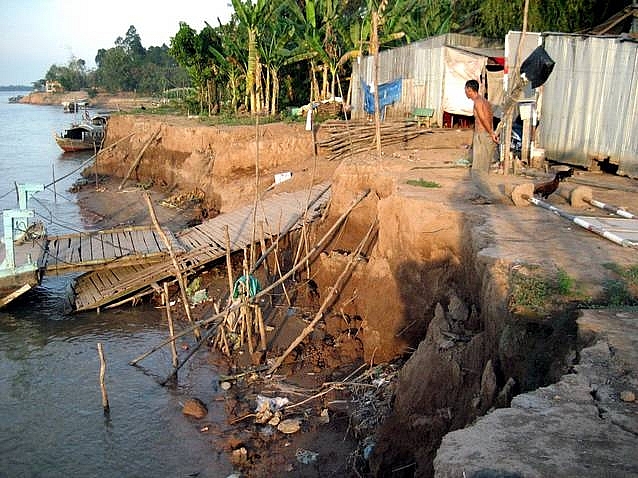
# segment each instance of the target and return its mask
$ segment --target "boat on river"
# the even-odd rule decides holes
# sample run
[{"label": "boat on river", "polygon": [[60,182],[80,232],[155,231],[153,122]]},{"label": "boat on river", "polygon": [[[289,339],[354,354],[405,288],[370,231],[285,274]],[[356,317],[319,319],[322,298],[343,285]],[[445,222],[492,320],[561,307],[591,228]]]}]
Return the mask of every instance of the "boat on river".
[{"label": "boat on river", "polygon": [[73,123],[60,134],[56,133],[54,135],[55,140],[62,150],[66,152],[73,152],[87,150],[92,150],[96,151],[100,149],[105,137],[108,120],[108,115],[97,115],[91,118],[86,115],[85,120],[79,123]]},{"label": "boat on river", "polygon": [[83,99],[81,100],[75,100],[62,102],[63,110],[66,113],[74,113],[78,112],[82,109],[86,109],[89,104],[88,100]]}]

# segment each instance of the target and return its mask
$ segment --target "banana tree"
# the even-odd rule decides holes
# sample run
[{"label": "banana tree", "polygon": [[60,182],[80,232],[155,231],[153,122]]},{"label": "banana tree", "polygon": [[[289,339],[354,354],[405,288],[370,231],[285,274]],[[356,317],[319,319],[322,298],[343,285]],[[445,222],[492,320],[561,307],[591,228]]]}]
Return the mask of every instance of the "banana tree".
[{"label": "banana tree", "polygon": [[[297,55],[298,59],[303,57],[310,61],[311,71],[311,100],[334,96],[337,66],[341,50],[341,42],[337,32],[341,29],[336,25],[343,20],[340,15],[342,8],[345,3],[341,0],[306,0],[303,11],[296,3],[293,10],[300,24],[302,38]],[[318,68],[322,73],[322,87],[319,89],[315,74]]]},{"label": "banana tree", "polygon": [[278,100],[280,87],[279,72],[282,67],[298,60],[294,54],[294,39],[297,33],[295,26],[287,19],[272,23],[268,31],[266,40],[262,46],[261,55],[267,68],[266,79],[265,94],[266,107],[270,112],[271,115],[276,115],[278,108]]},{"label": "banana tree", "polygon": [[230,97],[231,109],[236,113],[239,100],[241,82],[245,80],[247,63],[247,56],[243,41],[235,23],[231,23],[224,25],[220,24],[216,30],[221,39],[221,44],[218,46],[210,46],[209,51],[214,58],[219,67],[219,71],[218,82],[226,86],[230,93]]},{"label": "banana tree", "polygon": [[245,28],[247,32],[247,48],[248,52],[246,74],[246,97],[250,104],[250,111],[252,115],[263,108],[260,100],[261,90],[261,67],[259,41],[265,25],[272,21],[285,5],[288,2],[284,0],[255,0],[254,2],[250,0],[232,0],[232,4],[241,26]]}]

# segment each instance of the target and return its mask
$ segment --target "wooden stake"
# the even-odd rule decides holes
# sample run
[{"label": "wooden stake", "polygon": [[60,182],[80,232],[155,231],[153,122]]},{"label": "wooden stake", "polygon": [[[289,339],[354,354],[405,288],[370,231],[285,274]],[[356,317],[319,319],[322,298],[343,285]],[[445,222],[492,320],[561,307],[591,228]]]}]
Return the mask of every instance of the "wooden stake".
[{"label": "wooden stake", "polygon": [[259,329],[261,343],[260,350],[264,352],[267,348],[267,344],[265,326],[262,311],[260,305],[254,305],[258,325]]},{"label": "wooden stake", "polygon": [[254,326],[253,321],[252,312],[251,314],[251,309],[248,305],[244,305],[242,308],[245,325],[247,342],[248,342],[248,349],[251,356],[254,352],[254,348],[252,336],[252,331]]},{"label": "wooden stake", "polygon": [[[163,283],[165,305],[170,337],[172,340],[174,336],[173,320],[172,319],[170,301],[168,291],[168,286],[167,281]],[[175,341],[173,339],[171,342],[172,364],[175,369],[178,365],[178,358]]]},{"label": "wooden stake", "polygon": [[57,194],[56,187],[55,170],[55,166],[56,165],[52,164],[52,181],[54,196],[54,204],[57,204]]},{"label": "wooden stake", "polygon": [[[265,236],[264,232],[263,221],[259,221],[260,246],[261,250],[261,255],[265,254],[266,249]],[[265,258],[263,262],[264,266],[264,269],[266,273],[266,277],[270,280],[270,271],[269,264],[267,258]]]},{"label": "wooden stake", "polygon": [[[182,301],[189,322],[193,323],[185,285],[181,270],[175,256],[172,246],[165,233],[162,229],[158,221],[148,192],[144,192],[144,196],[148,206],[151,219],[158,233],[167,247],[170,256],[175,270],[175,274],[179,285]],[[197,340],[201,340],[201,333],[198,326],[194,330],[194,334]]]},{"label": "wooden stake", "polygon": [[231,257],[231,247],[229,231],[228,225],[225,225],[224,230],[225,230],[226,248],[226,258],[227,272],[229,284],[229,290],[228,303],[232,303],[233,289],[233,284],[234,282],[233,277]]},{"label": "wooden stake", "polygon": [[313,319],[300,334],[290,345],[282,355],[278,357],[268,371],[268,374],[272,374],[283,362],[286,357],[312,332],[315,326],[323,316],[324,313],[333,302],[337,298],[341,291],[342,286],[346,283],[358,259],[361,252],[365,247],[374,230],[377,228],[377,222],[375,220],[362,240],[355,251],[351,255],[350,260],[340,275],[329,293],[322,304],[319,310]]},{"label": "wooden stake", "polygon": [[103,351],[102,344],[98,342],[97,346],[100,362],[100,373],[99,378],[101,390],[102,400],[102,404],[105,415],[110,412],[110,408],[105,383],[106,362]]}]

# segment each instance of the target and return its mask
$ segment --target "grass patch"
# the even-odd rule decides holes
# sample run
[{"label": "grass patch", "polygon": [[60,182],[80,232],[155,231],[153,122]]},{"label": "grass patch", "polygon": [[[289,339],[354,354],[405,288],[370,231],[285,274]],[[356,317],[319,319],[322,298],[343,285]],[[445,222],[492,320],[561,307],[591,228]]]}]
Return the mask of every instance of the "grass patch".
[{"label": "grass patch", "polygon": [[428,188],[441,188],[440,184],[437,183],[433,181],[428,181],[423,179],[420,179],[416,180],[410,180],[406,181],[407,184],[413,186]]},{"label": "grass patch", "polygon": [[511,310],[541,315],[545,314],[557,307],[568,302],[585,300],[575,280],[564,269],[559,269],[553,274],[549,274],[538,267],[529,265],[524,267],[518,267],[512,270],[510,282],[511,286],[509,304]]},{"label": "grass patch", "polygon": [[623,266],[613,263],[608,263],[603,266],[617,274],[617,278],[606,280],[603,284],[605,299],[608,305],[615,306],[631,306],[638,305],[638,265]]}]

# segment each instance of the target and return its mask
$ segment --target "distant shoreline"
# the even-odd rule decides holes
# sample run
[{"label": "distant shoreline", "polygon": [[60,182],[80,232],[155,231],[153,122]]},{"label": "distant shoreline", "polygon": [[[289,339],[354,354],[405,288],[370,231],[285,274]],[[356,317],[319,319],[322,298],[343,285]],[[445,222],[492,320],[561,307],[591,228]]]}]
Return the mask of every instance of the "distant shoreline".
[{"label": "distant shoreline", "polygon": [[129,110],[143,107],[148,108],[151,104],[153,100],[149,97],[141,97],[132,92],[124,92],[112,94],[106,93],[100,93],[92,97],[84,90],[59,93],[33,92],[29,93],[18,101],[23,104],[46,105],[61,105],[65,102],[87,100],[90,108],[104,108],[112,110]]},{"label": "distant shoreline", "polygon": [[28,92],[33,91],[33,87],[24,85],[7,85],[3,86],[0,86],[0,91],[24,91]]}]

